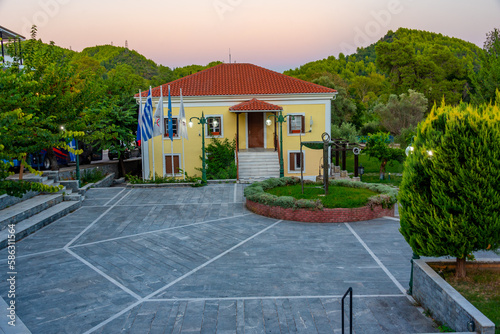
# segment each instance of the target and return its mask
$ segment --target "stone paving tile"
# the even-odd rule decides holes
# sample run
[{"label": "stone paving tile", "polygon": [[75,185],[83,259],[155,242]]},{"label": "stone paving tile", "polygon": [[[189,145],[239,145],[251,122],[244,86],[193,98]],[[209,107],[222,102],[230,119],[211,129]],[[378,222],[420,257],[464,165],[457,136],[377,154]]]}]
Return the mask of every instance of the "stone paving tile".
[{"label": "stone paving tile", "polygon": [[[27,260],[17,260],[16,293],[17,314],[23,321],[32,333],[40,334],[49,333],[75,333],[90,329],[93,325],[101,322],[134,301],[136,300],[94,271],[64,251],[31,257]],[[0,279],[5,283],[7,270],[6,265],[3,261],[0,265]],[[6,290],[1,289],[2,297],[6,298]]]},{"label": "stone paving tile", "polygon": [[[101,328],[97,333],[238,333],[316,333],[320,334],[331,333],[341,333],[342,329],[340,298],[327,299],[313,298],[304,299],[272,299],[185,301],[157,302],[146,302],[129,311]],[[437,332],[436,327],[430,320],[424,318],[405,296],[391,298],[353,298],[353,332],[361,334],[390,333],[422,333]],[[349,330],[349,306],[346,300],[344,317],[346,334]]]},{"label": "stone paving tile", "polygon": [[[227,250],[271,224],[274,220],[268,219],[250,224],[236,221],[232,218],[194,226],[188,226],[182,229],[178,229],[111,241],[107,242],[72,248],[73,251],[136,293],[145,296],[159,289],[170,282],[185,274]],[[203,291],[203,286],[197,286],[196,290]]]},{"label": "stone paving tile", "polygon": [[243,204],[221,204],[211,205],[207,204],[194,207],[188,205],[172,206],[155,205],[139,206],[128,206],[118,205],[111,209],[110,213],[87,231],[75,244],[81,244],[141,233],[160,230],[213,220],[249,214]]},{"label": "stone paving tile", "polygon": [[[432,323],[415,308],[362,246],[345,224],[308,224],[275,220],[252,214],[241,204],[243,185],[222,184],[199,188],[152,189],[91,189],[84,203],[91,204],[56,222],[16,244],[20,255],[18,267],[18,314],[33,333],[82,333],[93,328],[95,333],[340,333],[340,297],[350,285],[354,290],[354,329],[356,333],[392,333],[437,332]],[[411,251],[397,231],[399,222],[382,219],[348,224],[360,236],[402,285],[407,279]],[[91,227],[67,250],[60,249],[87,227]],[[6,264],[0,262],[0,279],[5,280]],[[367,296],[387,293],[390,297]]]},{"label": "stone paving tile", "polygon": [[[35,233],[28,236],[16,244],[16,248],[17,256],[22,256],[62,248],[89,225],[93,221],[105,212],[107,208],[93,207],[91,208],[81,208],[58,220],[46,226]],[[0,259],[7,253],[7,249],[0,250]]]},{"label": "stone paving tile", "polygon": [[120,193],[123,189],[124,188],[90,188],[85,194],[86,201],[87,200],[108,200],[103,202],[105,203]]},{"label": "stone paving tile", "polygon": [[[158,298],[203,298],[240,297],[253,296],[257,297],[272,296],[326,296],[343,294],[349,286],[355,286],[358,294],[399,294],[395,285],[364,249],[360,247],[356,239],[343,224],[318,224],[312,225],[289,222],[282,222],[259,236],[164,291]],[[247,224],[255,216],[247,217]]]}]

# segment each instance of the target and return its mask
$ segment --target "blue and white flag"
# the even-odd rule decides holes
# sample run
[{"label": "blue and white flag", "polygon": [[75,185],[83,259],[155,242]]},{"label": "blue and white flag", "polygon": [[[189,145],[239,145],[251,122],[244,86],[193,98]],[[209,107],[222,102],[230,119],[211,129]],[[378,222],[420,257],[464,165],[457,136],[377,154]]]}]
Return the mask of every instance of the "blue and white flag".
[{"label": "blue and white flag", "polygon": [[170,84],[168,87],[168,135],[171,140],[172,142],[173,140],[173,133],[172,114],[171,93],[170,92]]},{"label": "blue and white flag", "polygon": [[146,102],[143,111],[141,121],[142,119],[142,134],[141,139],[145,142],[152,138],[153,134],[153,109],[151,92],[151,88],[150,87],[148,94]]}]

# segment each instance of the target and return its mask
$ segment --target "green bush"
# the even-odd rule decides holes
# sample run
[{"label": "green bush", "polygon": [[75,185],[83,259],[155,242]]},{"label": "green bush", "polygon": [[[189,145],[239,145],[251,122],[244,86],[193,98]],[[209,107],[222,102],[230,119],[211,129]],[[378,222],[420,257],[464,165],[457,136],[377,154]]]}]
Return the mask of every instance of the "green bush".
[{"label": "green bush", "polygon": [[[216,138],[212,138],[210,143],[206,148],[207,159],[206,160],[207,167],[206,171],[207,179],[213,179],[217,180],[224,179],[236,179],[237,173],[237,167],[235,161],[235,140],[229,141],[227,137],[223,140]],[[202,170],[198,168],[198,170]]]},{"label": "green bush", "polygon": [[[296,199],[290,196],[278,196],[270,194],[264,191],[278,187],[293,185],[300,183],[300,179],[296,178],[285,177],[280,179],[273,178],[251,184],[244,189],[244,196],[249,200],[259,203],[272,206],[277,206],[285,208],[303,208],[319,210],[323,210],[323,205],[320,200],[300,199]],[[357,188],[365,188],[381,194],[368,198],[368,204],[373,207],[375,205],[381,205],[384,207],[390,207],[396,203],[397,199],[397,189],[386,185],[376,184],[370,184],[345,180],[330,180],[330,184],[334,186],[339,186]]]},{"label": "green bush", "polygon": [[489,249],[497,249],[500,245],[500,109],[498,105],[484,105],[477,108],[464,104],[456,107],[444,106],[433,109],[425,121],[418,126],[417,133],[413,146],[414,150],[406,160],[399,198],[401,205],[401,232],[416,254],[426,256],[452,256],[457,258],[457,277],[465,277],[465,261],[467,256],[474,252]]},{"label": "green bush", "polygon": [[285,208],[291,208],[295,207],[295,205],[296,199],[290,196],[279,196],[281,197],[274,196],[278,198],[276,200],[274,203],[275,206],[277,206]]}]

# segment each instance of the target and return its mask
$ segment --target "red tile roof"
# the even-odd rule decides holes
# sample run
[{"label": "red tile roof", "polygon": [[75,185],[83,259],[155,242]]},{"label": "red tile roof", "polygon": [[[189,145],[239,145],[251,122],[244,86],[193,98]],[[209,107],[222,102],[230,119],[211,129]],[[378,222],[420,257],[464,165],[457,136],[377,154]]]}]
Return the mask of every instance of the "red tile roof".
[{"label": "red tile roof", "polygon": [[[163,89],[163,96],[168,96],[168,84],[171,88],[171,96],[179,96],[181,87],[183,96],[212,96],[274,94],[302,94],[335,93],[336,90],[295,78],[251,64],[241,63],[233,63],[229,64],[221,64],[216,66],[156,87],[152,89],[152,97],[160,97],[160,89]],[[141,93],[143,97],[147,97],[147,91]],[[138,97],[139,93],[134,96]]]},{"label": "red tile roof", "polygon": [[272,104],[253,98],[253,99],[236,105],[229,108],[230,111],[276,111],[283,110],[283,108],[277,105]]}]

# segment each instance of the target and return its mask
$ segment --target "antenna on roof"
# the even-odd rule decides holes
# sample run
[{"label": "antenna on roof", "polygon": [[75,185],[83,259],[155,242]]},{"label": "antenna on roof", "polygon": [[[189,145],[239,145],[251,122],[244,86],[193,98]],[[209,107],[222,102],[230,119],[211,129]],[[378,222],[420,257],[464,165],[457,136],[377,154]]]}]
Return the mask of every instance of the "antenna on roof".
[{"label": "antenna on roof", "polygon": [[229,63],[231,63],[231,51],[229,47]]}]

